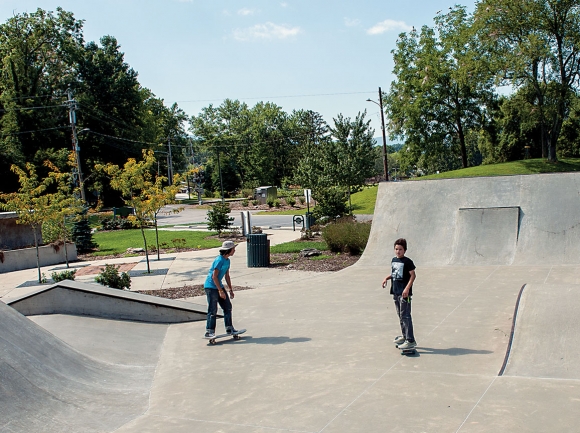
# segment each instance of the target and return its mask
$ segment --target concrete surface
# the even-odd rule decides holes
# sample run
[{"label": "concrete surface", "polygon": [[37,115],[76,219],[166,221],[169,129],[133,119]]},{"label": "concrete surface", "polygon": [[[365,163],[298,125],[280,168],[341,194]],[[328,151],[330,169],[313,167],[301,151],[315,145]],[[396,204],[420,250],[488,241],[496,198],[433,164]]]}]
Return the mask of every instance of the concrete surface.
[{"label": "concrete surface", "polygon": [[[499,261],[492,245],[497,245],[504,251],[501,265],[541,265],[578,264],[580,255],[580,173],[562,173],[534,175],[384,183],[380,183],[370,240],[363,259],[374,266],[381,266],[385,254],[390,255],[393,241],[401,237],[407,238],[409,249],[408,254],[420,266],[438,266],[453,263],[452,251],[459,251],[460,263],[478,265]],[[500,224],[495,229],[487,219],[479,220],[473,216],[465,218],[461,209],[484,209],[488,213],[497,208],[519,208],[519,225],[514,225],[513,216],[505,212],[496,221]],[[484,253],[476,254],[476,236],[465,241],[465,233],[484,234],[487,239],[478,238],[478,242],[485,241]],[[506,255],[507,242],[515,239],[516,243],[511,255]]]},{"label": "concrete surface", "polygon": [[[224,340],[211,347],[203,337],[204,322],[156,325],[78,317],[46,316],[27,319],[0,303],[0,332],[2,380],[0,384],[0,432],[42,431],[221,433],[276,432],[570,432],[579,430],[580,372],[578,321],[580,281],[575,209],[578,193],[572,194],[577,177],[540,177],[525,179],[508,178],[484,179],[482,188],[470,182],[408,182],[381,184],[369,246],[357,264],[337,273],[316,274],[246,267],[243,246],[232,259],[232,278],[235,285],[250,285],[256,289],[237,292],[234,301],[234,325],[249,329],[240,341]],[[391,341],[400,332],[392,299],[379,285],[389,269],[393,240],[404,235],[410,239],[409,256],[419,264],[413,298],[413,316],[418,344],[418,356],[402,357]],[[491,249],[495,238],[486,215],[477,222],[473,212],[462,222],[484,237],[485,259],[482,266],[449,265],[459,244],[455,242],[459,208],[491,208],[495,207],[519,208],[519,221],[513,263],[508,265],[513,228],[507,231],[508,241],[501,244],[502,265],[494,264]],[[215,250],[204,255],[178,255],[157,265],[167,271],[164,275],[135,276],[135,286],[152,288],[200,282]],[[498,376],[506,355],[516,299],[523,284],[526,284],[516,322],[514,342],[505,375]],[[467,238],[463,257],[472,261],[481,244]],[[0,280],[0,296],[9,297],[30,288],[12,289]],[[514,223],[511,212],[491,217],[505,228]],[[10,282],[25,282],[31,277],[27,274],[10,273]],[[126,372],[113,388],[110,380],[120,371]],[[558,192],[566,194],[569,203],[563,208]],[[286,237],[282,230],[272,234],[272,241]],[[50,380],[58,364],[60,382]],[[475,199],[483,191],[495,198]],[[556,187],[546,199],[546,184]],[[97,417],[112,408],[112,416]],[[142,261],[134,269],[143,269]]]},{"label": "concrete surface", "polygon": [[47,288],[43,288],[15,299],[10,300],[7,304],[25,316],[61,314],[105,318],[153,323],[175,323],[206,320],[207,309],[206,305],[161,298],[97,285],[64,280]]}]

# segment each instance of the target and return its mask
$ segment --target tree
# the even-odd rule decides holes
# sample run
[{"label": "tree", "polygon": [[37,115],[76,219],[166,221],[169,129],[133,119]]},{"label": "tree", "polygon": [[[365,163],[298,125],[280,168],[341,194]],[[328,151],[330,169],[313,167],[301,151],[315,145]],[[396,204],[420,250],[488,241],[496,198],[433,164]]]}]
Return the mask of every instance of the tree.
[{"label": "tree", "polygon": [[39,240],[37,234],[43,223],[52,217],[53,197],[47,193],[47,189],[52,185],[54,178],[49,176],[39,180],[34,164],[28,163],[26,165],[27,170],[22,170],[17,165],[12,165],[11,170],[18,176],[20,185],[18,192],[0,194],[0,200],[5,202],[0,204],[0,208],[7,211],[17,212],[18,217],[17,224],[29,225],[33,232],[36,251],[37,266],[38,272],[38,283],[42,282],[39,254]]},{"label": "tree", "polygon": [[[40,173],[46,173],[46,168],[41,165],[47,156],[56,162],[52,154],[66,144],[64,131],[68,128],[68,117],[63,101],[66,90],[76,79],[75,60],[82,45],[82,21],[76,20],[72,13],[63,11],[59,6],[55,13],[39,9],[35,12],[15,15],[0,25],[0,89],[0,153],[4,156],[0,162],[0,171],[6,173],[13,163],[24,169],[26,162],[36,163],[36,170]],[[17,178],[9,176],[4,180],[3,190],[11,192],[19,189]],[[36,155],[42,151],[45,155]],[[65,155],[63,163],[67,163]]]},{"label": "tree", "polygon": [[407,165],[416,165],[426,172],[466,167],[470,164],[466,139],[469,131],[478,130],[486,119],[485,106],[493,97],[491,76],[487,74],[485,53],[481,50],[471,29],[473,19],[462,6],[456,6],[447,14],[435,17],[435,28],[424,26],[420,33],[415,30],[400,35],[393,53],[395,66],[393,71],[396,77],[385,100],[386,113],[392,138],[400,137],[405,139]]},{"label": "tree", "polygon": [[345,188],[348,194],[349,208],[352,213],[351,194],[360,190],[365,183],[366,179],[375,175],[374,129],[370,128],[370,120],[365,120],[366,112],[358,113],[354,121],[339,114],[334,120],[334,127],[329,128],[334,140],[329,144],[327,157],[331,175],[335,180],[335,185]]},{"label": "tree", "polygon": [[[52,194],[50,211],[51,215],[49,219],[53,221],[54,225],[57,229],[57,239],[62,241],[65,253],[65,260],[67,268],[69,267],[67,241],[71,237],[69,233],[69,229],[67,225],[67,218],[75,216],[79,217],[81,214],[86,213],[84,204],[80,197],[80,193],[77,188],[73,188],[74,181],[72,173],[68,172],[62,173],[55,165],[48,161],[47,165],[51,170],[49,176],[52,177],[57,188],[56,192]],[[69,164],[73,166],[75,157],[73,151],[69,155]],[[89,239],[88,245],[94,245],[92,238],[92,234],[89,227],[88,235]]]},{"label": "tree", "polygon": [[570,113],[570,106],[580,75],[580,0],[528,0],[524,1],[496,0],[482,0],[476,4],[475,16],[481,43],[493,55],[494,61],[493,65],[498,81],[504,84],[510,84],[515,88],[529,87],[534,89],[535,97],[533,103],[538,112],[538,120],[541,131],[543,156],[552,162],[557,160],[557,143],[563,125]]},{"label": "tree", "polygon": [[230,224],[234,219],[233,217],[229,217],[230,208],[228,203],[217,203],[211,207],[207,214],[208,223],[208,227],[210,230],[214,230],[218,232],[219,237],[223,231],[228,228]]},{"label": "tree", "polygon": [[156,165],[156,159],[152,150],[147,151],[143,150],[143,158],[140,162],[130,157],[122,168],[114,164],[96,165],[94,169],[105,172],[110,178],[110,184],[112,188],[120,192],[126,205],[132,207],[136,213],[130,217],[140,229],[143,239],[147,265],[147,272],[150,273],[150,269],[147,242],[144,229],[151,221],[156,220],[156,213],[175,196],[177,186],[163,188],[163,182],[167,179],[162,176],[153,177],[153,170]]}]

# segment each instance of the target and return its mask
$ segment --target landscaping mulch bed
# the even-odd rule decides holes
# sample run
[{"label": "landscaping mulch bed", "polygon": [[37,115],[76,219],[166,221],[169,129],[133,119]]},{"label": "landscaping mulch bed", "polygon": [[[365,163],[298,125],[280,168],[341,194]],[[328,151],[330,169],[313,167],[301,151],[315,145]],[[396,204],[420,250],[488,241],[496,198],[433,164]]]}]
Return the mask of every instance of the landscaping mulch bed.
[{"label": "landscaping mulch bed", "polygon": [[291,270],[319,272],[330,272],[340,270],[352,265],[357,262],[360,256],[352,256],[348,254],[341,254],[323,251],[324,258],[322,259],[303,257],[298,253],[283,253],[271,254],[270,259],[270,267]]},{"label": "landscaping mulch bed", "polygon": [[[202,283],[197,285],[185,285],[180,288],[173,288],[154,290],[150,290],[134,291],[138,293],[172,299],[179,299],[205,295],[205,293]],[[237,291],[246,290],[252,289],[252,287],[238,286],[233,286],[233,292]]]}]

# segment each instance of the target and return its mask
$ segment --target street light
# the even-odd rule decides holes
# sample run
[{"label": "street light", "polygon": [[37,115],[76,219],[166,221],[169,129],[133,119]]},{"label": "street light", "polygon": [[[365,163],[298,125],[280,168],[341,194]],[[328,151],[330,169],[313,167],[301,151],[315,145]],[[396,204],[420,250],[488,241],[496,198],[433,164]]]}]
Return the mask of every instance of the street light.
[{"label": "street light", "polygon": [[367,99],[367,102],[372,102],[376,104],[380,107],[381,119],[381,123],[383,143],[383,161],[385,181],[389,181],[388,170],[387,150],[386,145],[386,139],[385,130],[384,117],[382,101],[382,92],[379,86],[379,102],[374,101],[370,99]]}]

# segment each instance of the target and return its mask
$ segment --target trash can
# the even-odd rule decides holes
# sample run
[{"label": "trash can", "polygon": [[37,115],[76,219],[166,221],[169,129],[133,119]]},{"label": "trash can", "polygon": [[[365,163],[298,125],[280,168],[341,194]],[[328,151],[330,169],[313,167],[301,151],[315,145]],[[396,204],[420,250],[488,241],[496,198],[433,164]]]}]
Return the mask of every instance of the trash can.
[{"label": "trash can", "polygon": [[305,226],[306,230],[308,230],[312,227],[311,226],[315,225],[315,218],[312,212],[306,212],[305,215]]},{"label": "trash can", "polygon": [[267,238],[267,234],[249,234],[247,237],[247,267],[268,267],[270,263],[270,242]]}]

